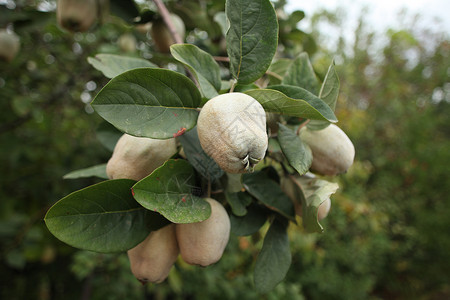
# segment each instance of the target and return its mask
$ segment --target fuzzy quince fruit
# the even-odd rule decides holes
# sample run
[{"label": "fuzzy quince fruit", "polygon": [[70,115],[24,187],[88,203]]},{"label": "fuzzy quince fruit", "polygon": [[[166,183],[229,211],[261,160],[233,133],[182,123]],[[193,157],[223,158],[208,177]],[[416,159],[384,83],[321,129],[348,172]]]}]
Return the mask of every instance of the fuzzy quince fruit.
[{"label": "fuzzy quince fruit", "polygon": [[198,118],[197,128],[200,142],[203,149],[225,171],[229,173],[240,173],[251,172],[256,164],[264,158],[268,143],[268,137],[266,131],[266,117],[265,112],[260,103],[250,96],[242,93],[229,93],[217,96],[208,101],[203,107]]},{"label": "fuzzy quince fruit", "polygon": [[130,262],[131,270],[134,276],[143,283],[147,282],[160,283],[166,279],[179,254],[179,250],[175,233],[175,224],[170,224],[156,231],[152,231],[145,240],[133,248],[127,251]]},{"label": "fuzzy quince fruit", "polygon": [[13,32],[9,32],[5,30],[0,30],[0,60],[3,60],[9,62],[13,60],[19,50],[20,46],[20,40],[18,36]]},{"label": "fuzzy quince fruit", "polygon": [[176,234],[181,256],[186,263],[194,265],[207,266],[215,263],[220,259],[229,240],[230,232],[230,222],[228,214],[222,205],[214,199],[208,198],[204,199],[211,205],[211,216],[206,220],[200,222],[176,225]]},{"label": "fuzzy quince fruit", "polygon": [[300,132],[301,139],[311,148],[313,159],[311,167],[311,171],[323,175],[334,176],[346,172],[353,163],[355,153],[355,149],[351,141],[345,133],[337,126],[332,124],[324,129],[315,131],[304,127]]},{"label": "fuzzy quince fruit", "polygon": [[[163,18],[159,18],[154,21],[150,30],[150,34],[157,50],[161,52],[166,53],[170,52],[170,46],[174,44],[175,42],[168,28],[164,22]],[[177,32],[180,36],[182,40],[184,40],[185,32],[185,26],[182,20],[179,16],[174,14],[170,14],[173,23],[175,27]]]},{"label": "fuzzy quince fruit", "polygon": [[86,31],[94,24],[97,19],[98,15],[98,5],[96,0],[58,0],[57,5],[57,21],[60,26],[70,31],[75,32],[82,32]]},{"label": "fuzzy quince fruit", "polygon": [[176,142],[174,138],[162,140],[148,138],[136,137],[126,134],[125,134],[118,140],[111,158],[107,164],[106,171],[109,178],[114,179],[124,178],[131,179],[138,181],[145,177],[151,173],[177,152]]}]

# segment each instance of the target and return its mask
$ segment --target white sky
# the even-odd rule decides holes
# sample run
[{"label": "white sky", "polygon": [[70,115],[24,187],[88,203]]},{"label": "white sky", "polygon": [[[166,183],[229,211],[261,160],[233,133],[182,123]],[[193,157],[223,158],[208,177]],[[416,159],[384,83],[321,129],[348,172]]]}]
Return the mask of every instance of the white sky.
[{"label": "white sky", "polygon": [[[307,17],[312,15],[316,11],[321,8],[325,8],[329,11],[339,7],[344,8],[348,16],[348,20],[347,25],[352,32],[355,27],[356,21],[360,14],[362,7],[368,7],[367,20],[377,32],[381,32],[388,27],[399,28],[398,13],[405,8],[409,16],[421,13],[420,23],[427,27],[437,29],[440,31],[450,33],[450,0],[288,0],[287,11],[300,10],[305,11]],[[302,29],[306,29],[308,22],[302,21],[299,24]],[[441,23],[436,23],[436,19],[440,19]]]}]

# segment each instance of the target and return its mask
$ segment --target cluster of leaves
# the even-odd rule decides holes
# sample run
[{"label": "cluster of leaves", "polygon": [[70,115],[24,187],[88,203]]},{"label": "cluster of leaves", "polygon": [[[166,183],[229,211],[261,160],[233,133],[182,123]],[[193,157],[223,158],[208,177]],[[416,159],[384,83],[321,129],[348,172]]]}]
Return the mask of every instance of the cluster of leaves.
[{"label": "cluster of leaves", "polygon": [[[122,252],[132,248],[142,241],[150,231],[158,229],[170,222],[177,223],[189,223],[203,221],[210,216],[210,207],[201,197],[206,195],[204,187],[211,183],[214,190],[224,190],[223,199],[231,208],[232,231],[237,235],[253,235],[269,220],[271,224],[265,236],[261,251],[256,259],[254,278],[256,288],[263,293],[270,291],[285,277],[291,263],[291,255],[287,230],[289,222],[296,222],[294,204],[281,188],[280,177],[297,177],[294,182],[303,202],[302,226],[308,232],[322,232],[323,228],[317,221],[317,211],[320,204],[336,190],[336,185],[322,180],[299,178],[307,173],[312,161],[311,152],[298,136],[297,131],[303,126],[319,129],[337,121],[334,111],[339,90],[339,81],[332,63],[322,84],[317,79],[306,52],[294,59],[272,60],[276,52],[279,31],[276,13],[270,1],[245,1],[230,0],[225,3],[225,11],[229,26],[226,36],[230,78],[221,78],[221,67],[210,54],[191,44],[180,44],[171,46],[171,55],[191,72],[193,80],[181,73],[158,67],[147,60],[100,53],[88,61],[107,77],[112,78],[95,97],[91,105],[99,115],[122,132],[136,136],[159,139],[178,138],[185,151],[187,159],[171,159],[151,174],[138,182],[126,179],[107,180],[72,193],[59,201],[49,210],[45,218],[46,225],[57,238],[74,247],[99,252]],[[278,116],[278,133],[270,138],[269,152],[265,162],[255,173],[236,176],[225,174],[201,148],[195,129],[199,108],[211,98],[229,90],[245,92],[258,101],[267,112]],[[69,174],[65,177],[72,178],[105,174],[104,164]],[[312,186],[311,195],[306,198],[301,190]],[[262,78],[266,81],[263,88],[253,83]]]}]

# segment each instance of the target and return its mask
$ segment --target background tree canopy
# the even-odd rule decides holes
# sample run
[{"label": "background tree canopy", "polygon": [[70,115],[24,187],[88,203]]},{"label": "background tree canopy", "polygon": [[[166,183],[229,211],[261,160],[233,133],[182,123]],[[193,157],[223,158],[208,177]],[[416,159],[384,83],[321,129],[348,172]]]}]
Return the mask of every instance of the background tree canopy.
[{"label": "background tree canopy", "polygon": [[[323,221],[327,230],[321,235],[290,231],[292,264],[286,279],[264,299],[442,299],[450,297],[449,272],[450,258],[450,216],[448,163],[450,159],[450,80],[450,46],[448,35],[411,26],[384,32],[385,43],[377,43],[377,36],[365,23],[363,13],[351,43],[343,37],[337,37],[338,47],[328,46],[323,32],[316,30],[324,22],[338,27],[344,15],[325,11],[313,16],[313,30],[309,34],[295,28],[305,15],[298,11],[289,15],[283,9],[284,1],[274,2],[279,19],[279,47],[276,58],[293,58],[304,50],[309,54],[318,77],[322,80],[333,57],[342,85],[336,113],[339,123],[355,144],[357,160],[349,172],[337,179],[341,188],[333,197],[330,215]],[[142,24],[155,8],[147,3],[120,9],[114,0],[111,12],[117,16],[85,33],[70,34],[56,26],[53,1],[9,1],[10,6],[0,6],[0,27],[13,29],[21,38],[20,54],[10,63],[0,62],[0,218],[1,261],[0,265],[1,297],[5,299],[250,299],[262,298],[251,287],[252,258],[263,243],[257,233],[250,238],[232,237],[221,262],[202,271],[179,261],[165,283],[143,287],[130,273],[126,254],[110,255],[77,250],[60,242],[49,233],[42,220],[47,209],[64,195],[99,181],[95,179],[64,180],[63,176],[71,171],[106,162],[111,155],[110,140],[116,138],[89,105],[92,98],[108,81],[88,63],[87,58],[99,53],[124,54],[117,40],[124,34],[131,34],[137,41],[136,47],[126,55],[148,59],[155,64],[176,70],[182,68],[171,56],[157,52],[149,35],[141,26],[128,23],[140,10]],[[180,15],[187,27],[186,40],[219,57],[225,56],[220,22],[214,22],[214,16],[224,8],[224,0],[208,1],[167,1],[169,10]]]}]

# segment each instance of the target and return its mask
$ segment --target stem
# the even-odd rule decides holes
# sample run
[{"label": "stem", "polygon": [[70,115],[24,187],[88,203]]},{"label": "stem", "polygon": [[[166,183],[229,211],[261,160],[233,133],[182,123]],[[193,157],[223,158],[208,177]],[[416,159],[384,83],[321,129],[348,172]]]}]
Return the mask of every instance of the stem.
[{"label": "stem", "polygon": [[297,128],[296,134],[299,135],[301,129],[308,124],[308,123],[312,120],[308,119],[306,121],[299,125],[298,130]]},{"label": "stem", "polygon": [[234,80],[233,78],[232,83],[229,93],[232,93],[234,90],[237,84],[237,80],[235,78]]},{"label": "stem", "polygon": [[180,44],[184,43],[181,37],[177,31],[175,26],[170,16],[170,14],[163,2],[160,0],[153,0],[153,1],[156,5],[158,9],[174,40],[176,44]]},{"label": "stem", "polygon": [[213,57],[215,61],[226,62],[230,62],[230,61],[229,57],[219,56],[213,56]]},{"label": "stem", "polygon": [[280,82],[283,78],[283,77],[276,73],[270,71],[266,71],[266,74],[276,78],[280,80]]}]

